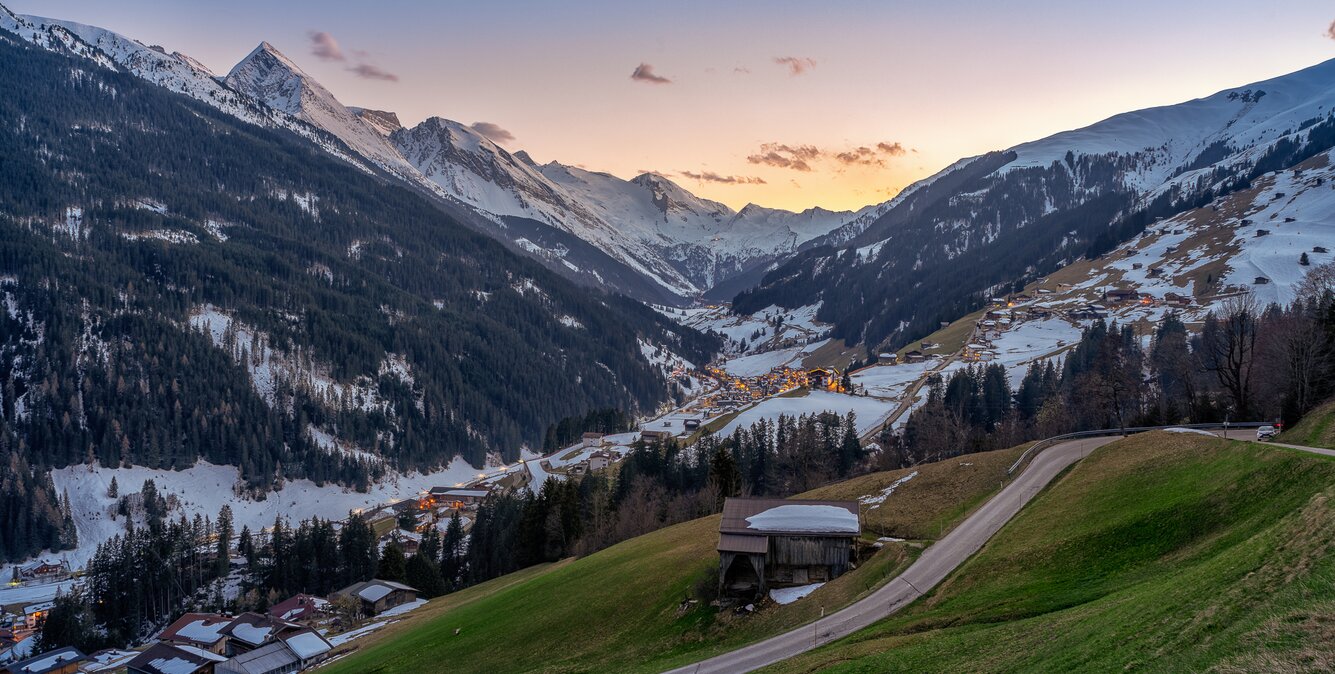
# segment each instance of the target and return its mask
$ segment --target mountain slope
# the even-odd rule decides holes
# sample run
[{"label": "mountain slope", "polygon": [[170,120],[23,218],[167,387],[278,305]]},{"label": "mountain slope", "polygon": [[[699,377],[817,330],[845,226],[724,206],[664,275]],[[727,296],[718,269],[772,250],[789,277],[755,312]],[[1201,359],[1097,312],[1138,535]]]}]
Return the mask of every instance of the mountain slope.
[{"label": "mountain slope", "polygon": [[988,296],[1023,284],[1086,255],[1099,255],[1141,232],[1148,223],[1208,203],[1219,196],[1247,188],[1259,175],[1296,165],[1332,147],[1330,113],[1335,107],[1335,60],[1288,75],[1186,103],[1120,115],[1090,127],[959,162],[893,201],[879,218],[858,231],[841,231],[767,275],[760,287],[738,295],[735,306],[744,313],[772,304],[801,306],[824,300],[819,320],[835,323],[835,335],[851,342],[900,345],[931,332],[938,324],[977,309]]},{"label": "mountain slope", "polygon": [[1288,450],[1185,434],[1153,433],[1118,442],[1095,451],[1034,502],[949,579],[905,611],[855,635],[762,671],[791,672],[972,671],[976,672],[1160,671],[1324,671],[1335,659],[1327,621],[1335,601],[1335,564],[1328,552],[1335,527],[1335,461]]},{"label": "mountain slope", "polygon": [[[889,543],[855,570],[821,587],[805,599],[786,605],[766,604],[754,615],[739,615],[700,603],[682,604],[715,579],[718,515],[714,515],[655,531],[579,559],[523,570],[430,602],[399,625],[350,643],[359,650],[331,665],[331,673],[366,671],[374,666],[385,672],[597,671],[656,672],[777,633],[815,619],[823,606],[830,611],[876,588],[905,565],[918,549],[912,545]],[[888,496],[884,508],[869,512],[863,526],[871,533],[915,539],[932,536],[953,526],[971,506],[996,490],[1006,468],[1020,452],[1019,448],[972,455],[968,465],[955,460],[919,465],[916,476]],[[823,488],[802,497],[848,499],[879,493],[911,470],[874,473]],[[500,638],[525,644],[523,648],[495,649]]]},{"label": "mountain slope", "polygon": [[424,196],[340,162],[291,134],[246,124],[227,114],[86,59],[46,51],[0,30],[0,155],[6,158],[0,192],[0,283],[7,309],[0,318],[3,431],[21,440],[30,461],[45,468],[84,462],[183,469],[199,460],[238,465],[247,484],[261,488],[289,476],[359,485],[382,472],[440,467],[459,454],[477,466],[490,454],[513,459],[523,444],[537,445],[549,423],[597,407],[650,408],[672,393],[662,368],[645,360],[642,344],[661,345],[690,360],[705,361],[717,344],[630,300],[580,289],[448,217]]}]

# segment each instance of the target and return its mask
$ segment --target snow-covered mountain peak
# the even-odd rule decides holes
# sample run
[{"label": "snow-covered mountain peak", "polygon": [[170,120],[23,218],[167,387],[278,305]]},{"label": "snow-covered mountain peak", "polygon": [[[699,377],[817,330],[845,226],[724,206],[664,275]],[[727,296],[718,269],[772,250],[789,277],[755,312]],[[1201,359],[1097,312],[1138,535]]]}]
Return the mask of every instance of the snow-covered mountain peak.
[{"label": "snow-covered mountain peak", "polygon": [[644,173],[629,181],[650,191],[653,203],[662,213],[669,214],[675,212],[686,214],[695,214],[724,217],[732,216],[733,211],[726,205],[696,196],[668,178],[656,173]]},{"label": "snow-covered mountain peak", "polygon": [[281,52],[272,44],[266,41],[262,41],[240,62],[234,67],[233,72],[242,67],[249,61],[270,61],[285,69],[289,70],[304,77],[309,77],[296,63]]},{"label": "snow-covered mountain peak", "polygon": [[513,157],[517,160],[531,167],[536,168],[538,165],[527,152],[523,150],[518,151],[513,153]]},{"label": "snow-covered mountain peak", "polygon": [[384,136],[388,136],[403,127],[396,113],[356,107],[348,108],[363,122]]},{"label": "snow-covered mountain peak", "polygon": [[262,42],[233,67],[225,79],[231,85],[256,97],[275,109],[300,117],[303,112],[303,97],[309,100],[334,100],[332,95],[268,42]]},{"label": "snow-covered mountain peak", "polygon": [[290,115],[322,129],[336,137],[357,153],[383,168],[414,180],[419,178],[390,144],[379,128],[374,127],[341,103],[323,86],[268,42],[261,42],[249,55],[233,67],[225,79],[227,85],[263,103],[273,109]]}]

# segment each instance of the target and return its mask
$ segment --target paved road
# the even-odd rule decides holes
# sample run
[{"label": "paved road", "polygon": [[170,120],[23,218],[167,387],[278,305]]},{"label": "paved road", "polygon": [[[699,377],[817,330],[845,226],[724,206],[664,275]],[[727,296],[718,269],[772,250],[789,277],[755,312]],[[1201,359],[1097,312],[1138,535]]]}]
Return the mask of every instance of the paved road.
[{"label": "paved road", "polygon": [[[1267,442],[1264,444],[1278,446],[1301,451],[1335,457],[1335,450],[1275,442]],[[1235,440],[1241,440],[1256,441],[1255,429],[1235,429],[1227,431],[1227,438]]]},{"label": "paved road", "polygon": [[[869,626],[903,608],[944,579],[982,546],[1029,501],[1063,470],[1098,447],[1121,438],[1114,436],[1074,440],[1052,446],[1038,453],[1016,479],[938,542],[932,545],[904,572],[865,598],[814,623],[704,661],[673,670],[669,674],[741,673],[751,671],[786,659]],[[1226,432],[1229,439],[1255,441],[1255,429],[1237,429]],[[1275,443],[1269,444],[1335,457],[1335,450]]]},{"label": "paved road", "polygon": [[1094,449],[1119,438],[1105,437],[1075,440],[1052,446],[1039,453],[1016,479],[943,538],[931,546],[904,572],[865,598],[814,623],[696,664],[677,669],[672,673],[733,673],[750,671],[797,655],[816,646],[848,635],[886,617],[910,603],[940,582],[976,551],[1059,473]]}]

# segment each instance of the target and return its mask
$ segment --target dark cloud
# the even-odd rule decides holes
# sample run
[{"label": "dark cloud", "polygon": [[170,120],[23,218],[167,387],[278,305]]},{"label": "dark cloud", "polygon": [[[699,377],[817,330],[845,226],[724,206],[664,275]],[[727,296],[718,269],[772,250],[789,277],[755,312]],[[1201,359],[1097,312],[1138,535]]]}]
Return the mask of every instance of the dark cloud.
[{"label": "dark cloud", "polygon": [[1328,38],[1335,39],[1335,21],[1332,21],[1325,34]]},{"label": "dark cloud", "polygon": [[654,84],[668,84],[673,83],[671,79],[654,73],[652,65],[647,63],[640,63],[634,70],[630,76],[631,80]]},{"label": "dark cloud", "polygon": [[363,78],[397,82],[399,80],[398,76],[371,64],[362,63],[348,68],[347,70]]},{"label": "dark cloud", "polygon": [[344,61],[346,58],[340,46],[336,40],[330,33],[322,31],[310,31],[308,35],[311,41],[311,53],[321,60],[334,61]]},{"label": "dark cloud", "polygon": [[901,143],[897,142],[891,143],[882,142],[877,144],[877,150],[889,156],[901,156],[905,154],[906,150]]},{"label": "dark cloud", "polygon": [[480,121],[472,124],[470,128],[497,144],[506,143],[515,140],[515,136],[510,132],[497,124],[489,122]]},{"label": "dark cloud", "polygon": [[816,66],[816,60],[806,57],[785,56],[787,57],[773,57],[774,63],[786,67],[789,71],[790,76],[797,76],[805,73]]},{"label": "dark cloud", "polygon": [[751,74],[751,71],[747,68],[742,66],[738,66],[733,69],[733,74]]},{"label": "dark cloud", "polygon": [[817,159],[823,154],[821,150],[813,146],[807,145],[792,145],[773,143],[766,143],[761,146],[760,152],[747,156],[747,162],[757,164],[808,172],[813,170],[811,162]]},{"label": "dark cloud", "polygon": [[680,175],[687,178],[703,182],[708,182],[724,184],[768,184],[762,178],[749,176],[722,175],[708,171],[701,172],[681,171]]}]

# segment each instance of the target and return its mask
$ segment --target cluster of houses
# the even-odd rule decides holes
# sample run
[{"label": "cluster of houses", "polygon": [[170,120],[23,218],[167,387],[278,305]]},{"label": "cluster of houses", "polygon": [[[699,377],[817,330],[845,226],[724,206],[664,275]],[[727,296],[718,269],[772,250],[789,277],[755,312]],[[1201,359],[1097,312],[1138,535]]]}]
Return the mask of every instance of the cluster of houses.
[{"label": "cluster of houses", "polygon": [[324,636],[323,628],[338,607],[351,607],[364,616],[374,616],[417,600],[418,591],[398,582],[378,579],[357,583],[331,594],[328,599],[299,594],[270,607],[266,613],[248,612],[233,616],[209,613],[186,613],[159,633],[153,643],[141,651],[107,651],[87,656],[71,646],[0,666],[0,674],[60,674],[122,672],[133,674],[286,674],[303,671],[329,658],[336,645]]},{"label": "cluster of houses", "polygon": [[704,397],[701,402],[706,411],[731,412],[740,407],[784,392],[803,387],[812,386],[810,372],[781,365],[775,367],[763,374],[755,376],[736,376],[719,367],[709,367],[700,374],[714,380],[719,384],[716,391]]}]

